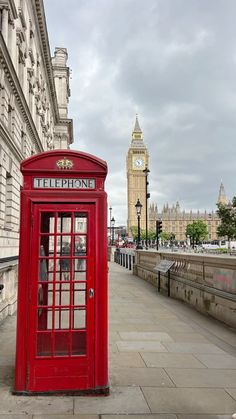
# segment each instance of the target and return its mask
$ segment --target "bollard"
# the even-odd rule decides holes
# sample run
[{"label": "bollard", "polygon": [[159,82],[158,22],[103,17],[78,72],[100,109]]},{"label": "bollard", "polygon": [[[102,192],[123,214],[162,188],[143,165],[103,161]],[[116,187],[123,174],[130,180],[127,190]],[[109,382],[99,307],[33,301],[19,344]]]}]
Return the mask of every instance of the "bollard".
[{"label": "bollard", "polygon": [[126,267],[128,270],[128,254],[126,254],[126,259],[125,257],[126,261]]},{"label": "bollard", "polygon": [[131,254],[130,256],[129,254],[129,270],[131,270],[132,258]]}]

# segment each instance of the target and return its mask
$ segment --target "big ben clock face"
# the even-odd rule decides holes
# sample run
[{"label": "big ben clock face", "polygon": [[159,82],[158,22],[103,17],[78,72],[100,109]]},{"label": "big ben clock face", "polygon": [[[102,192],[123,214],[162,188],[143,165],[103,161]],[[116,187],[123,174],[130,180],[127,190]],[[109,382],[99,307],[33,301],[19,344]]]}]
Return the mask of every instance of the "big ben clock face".
[{"label": "big ben clock face", "polygon": [[145,161],[143,157],[139,157],[135,156],[134,158],[133,156],[133,168],[136,170],[140,169],[144,169],[145,167]]}]

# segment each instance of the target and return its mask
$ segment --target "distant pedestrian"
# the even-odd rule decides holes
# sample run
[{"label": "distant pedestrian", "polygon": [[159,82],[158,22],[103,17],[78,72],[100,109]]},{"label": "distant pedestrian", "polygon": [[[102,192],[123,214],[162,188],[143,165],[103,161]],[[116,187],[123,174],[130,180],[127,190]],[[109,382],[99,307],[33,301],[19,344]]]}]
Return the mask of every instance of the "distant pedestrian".
[{"label": "distant pedestrian", "polygon": [[70,246],[69,242],[64,242],[62,248],[62,256],[69,256],[66,258],[63,257],[61,260],[61,270],[63,274],[64,280],[67,280],[68,282],[70,275],[69,276],[70,266],[70,258],[69,260],[70,252]]}]

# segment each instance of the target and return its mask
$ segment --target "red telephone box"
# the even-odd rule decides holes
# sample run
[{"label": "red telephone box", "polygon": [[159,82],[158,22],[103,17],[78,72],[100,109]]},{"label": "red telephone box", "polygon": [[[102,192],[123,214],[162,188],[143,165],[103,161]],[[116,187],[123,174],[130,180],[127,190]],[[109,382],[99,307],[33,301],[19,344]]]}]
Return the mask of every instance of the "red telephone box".
[{"label": "red telephone box", "polygon": [[21,196],[21,215],[18,298],[16,358],[15,383],[15,394],[53,393],[57,392],[70,393],[93,393],[108,394],[107,341],[107,202],[104,184],[107,172],[107,166],[105,162],[89,154],[67,150],[58,150],[38,154],[23,161],[21,167],[24,180]]}]

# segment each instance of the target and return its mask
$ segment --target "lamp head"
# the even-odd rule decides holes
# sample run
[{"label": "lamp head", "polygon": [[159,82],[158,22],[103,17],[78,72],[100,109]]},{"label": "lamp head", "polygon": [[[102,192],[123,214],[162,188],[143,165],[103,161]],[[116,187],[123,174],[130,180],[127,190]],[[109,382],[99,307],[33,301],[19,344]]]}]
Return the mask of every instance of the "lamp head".
[{"label": "lamp head", "polygon": [[142,204],[141,204],[139,199],[138,198],[136,205],[135,205],[137,217],[138,216],[142,215],[141,214]]}]

